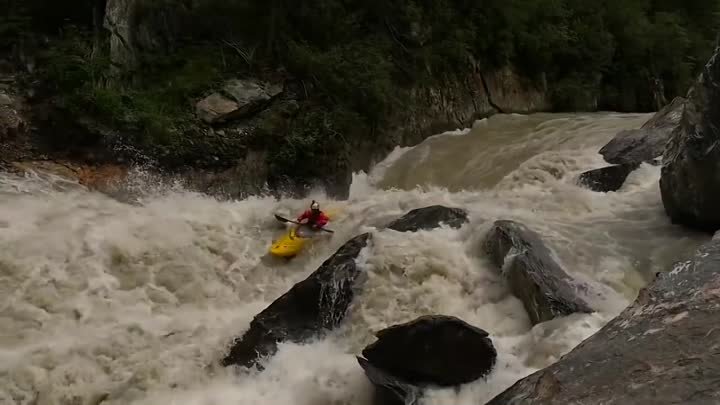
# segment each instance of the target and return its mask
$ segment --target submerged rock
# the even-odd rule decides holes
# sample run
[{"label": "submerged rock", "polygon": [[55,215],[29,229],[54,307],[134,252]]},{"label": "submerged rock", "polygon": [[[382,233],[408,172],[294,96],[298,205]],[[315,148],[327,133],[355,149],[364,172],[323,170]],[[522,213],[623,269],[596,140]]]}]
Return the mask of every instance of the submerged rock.
[{"label": "submerged rock", "polygon": [[631,172],[638,168],[640,164],[624,164],[620,165],[614,165],[588,171],[581,174],[579,178],[579,183],[593,191],[602,192],[607,192],[616,191],[620,189]]},{"label": "submerged rock", "polygon": [[618,405],[713,404],[720,399],[717,383],[720,378],[720,329],[716,328],[720,313],[720,282],[717,271],[720,266],[720,236],[716,235],[714,239],[700,248],[691,260],[676,265],[673,271],[655,279],[651,285],[641,291],[635,303],[556,363],[523,379],[489,402],[488,405],[547,405],[592,404]]},{"label": "submerged rock", "polygon": [[364,349],[362,353],[364,358],[358,357],[359,362],[385,402],[392,402],[393,397],[399,404],[416,403],[423,388],[431,386],[453,386],[471,382],[488,374],[495,364],[497,353],[486,331],[473,326],[457,318],[448,316],[423,316],[411,322],[384,329],[376,334],[378,340]]},{"label": "submerged rock", "polygon": [[495,265],[501,268],[513,294],[521,299],[533,325],[575,313],[590,313],[594,311],[579,295],[579,290],[584,288],[571,278],[553,258],[551,252],[545,245],[538,234],[521,224],[512,221],[503,220],[495,222],[484,243],[483,248]]},{"label": "submerged rock", "polygon": [[685,98],[677,97],[669,104],[659,111],[639,129],[621,131],[609,142],[599,152],[608,163],[619,164],[638,164],[644,162],[649,162],[662,155],[673,130],[679,125],[685,103]]},{"label": "submerged rock", "polygon": [[278,343],[283,341],[302,342],[336,326],[342,321],[355,294],[356,280],[362,271],[357,266],[355,260],[370,238],[370,234],[363,234],[349,241],[307,278],[294,286],[254,318],[248,331],[240,338],[235,340],[229,353],[222,361],[223,366],[237,365],[251,367],[262,357],[274,354]]},{"label": "submerged rock", "polygon": [[443,223],[453,228],[459,228],[464,224],[468,222],[468,215],[466,211],[458,208],[450,208],[437,205],[412,210],[402,217],[390,223],[387,227],[390,229],[401,232],[415,232],[419,230],[428,230],[440,227]]},{"label": "submerged rock", "polygon": [[714,231],[720,228],[720,141],[720,88],[717,84],[720,80],[720,48],[716,48],[715,53],[705,67],[697,82],[690,91],[680,126],[674,131],[665,151],[660,184],[661,194],[665,209],[673,222],[701,229]]}]

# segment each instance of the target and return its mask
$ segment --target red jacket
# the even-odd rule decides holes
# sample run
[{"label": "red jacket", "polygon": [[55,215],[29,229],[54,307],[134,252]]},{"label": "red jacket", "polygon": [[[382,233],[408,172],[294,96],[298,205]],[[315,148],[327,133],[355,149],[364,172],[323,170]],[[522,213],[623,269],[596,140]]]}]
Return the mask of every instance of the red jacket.
[{"label": "red jacket", "polygon": [[322,212],[317,215],[313,214],[312,210],[308,210],[298,217],[297,221],[300,222],[305,219],[308,219],[308,224],[313,225],[320,227],[324,227],[329,221],[329,217]]}]

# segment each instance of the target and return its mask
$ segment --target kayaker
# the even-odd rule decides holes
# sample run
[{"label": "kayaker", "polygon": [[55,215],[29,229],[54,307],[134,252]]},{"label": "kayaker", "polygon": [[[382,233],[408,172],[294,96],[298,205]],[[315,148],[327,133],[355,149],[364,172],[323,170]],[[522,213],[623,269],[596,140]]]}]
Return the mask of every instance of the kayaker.
[{"label": "kayaker", "polygon": [[318,203],[313,200],[310,209],[306,211],[298,217],[297,221],[301,223],[305,223],[315,228],[323,228],[329,221],[329,217],[325,213],[321,211]]}]

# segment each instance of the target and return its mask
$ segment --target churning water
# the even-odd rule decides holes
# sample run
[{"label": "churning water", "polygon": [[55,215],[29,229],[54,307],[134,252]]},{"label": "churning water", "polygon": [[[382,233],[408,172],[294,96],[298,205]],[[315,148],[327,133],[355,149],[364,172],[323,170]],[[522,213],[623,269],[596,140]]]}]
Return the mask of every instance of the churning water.
[{"label": "churning water", "polygon": [[[0,174],[0,404],[47,405],[369,405],[373,388],[354,359],[377,330],[427,314],[455,315],[489,332],[499,352],[498,363],[490,377],[459,388],[429,391],[423,400],[426,405],[480,405],[522,377],[553,362],[599,328],[632,301],[640,287],[699,242],[699,238],[670,225],[662,209],[658,188],[659,168],[645,165],[631,175],[620,192],[604,194],[591,192],[575,185],[579,172],[604,165],[596,151],[621,129],[638,127],[650,116],[607,114],[571,115],[540,114],[528,116],[504,115],[477,122],[473,129],[435,136],[415,148],[398,149],[368,174],[356,174],[349,201],[326,201],[321,194],[313,196],[339,215],[330,225],[337,232],[295,260],[283,264],[263,258],[272,239],[283,231],[271,214],[296,215],[308,202],[257,197],[241,201],[222,202],[172,186],[162,187],[145,182],[146,192],[135,204],[126,204],[48,174],[22,178]],[[302,345],[284,344],[263,370],[234,373],[217,365],[232,338],[245,332],[253,316],[310,273],[350,237],[371,230],[375,237],[358,259],[368,276],[343,325],[328,337]],[[513,297],[479,248],[484,235],[496,219],[515,219],[539,232],[572,276],[593,284],[600,294],[591,298],[596,314],[576,315],[532,327],[520,301]],[[436,203],[468,209],[471,222],[459,230],[443,229],[406,234],[378,228],[409,210]]]}]

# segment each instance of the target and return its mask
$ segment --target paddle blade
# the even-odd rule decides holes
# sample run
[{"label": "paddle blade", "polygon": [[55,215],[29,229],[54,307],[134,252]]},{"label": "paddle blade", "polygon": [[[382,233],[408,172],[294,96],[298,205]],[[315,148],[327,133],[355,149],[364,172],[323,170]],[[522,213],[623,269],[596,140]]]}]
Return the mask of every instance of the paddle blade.
[{"label": "paddle blade", "polygon": [[290,220],[282,217],[276,214],[274,216],[278,221],[287,223],[290,222],[294,222]]}]

